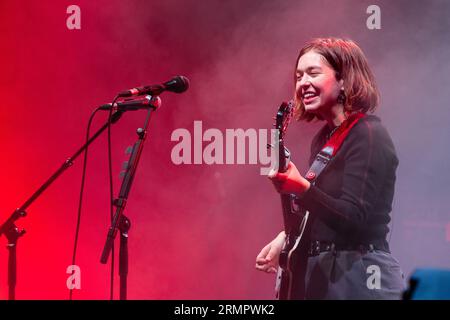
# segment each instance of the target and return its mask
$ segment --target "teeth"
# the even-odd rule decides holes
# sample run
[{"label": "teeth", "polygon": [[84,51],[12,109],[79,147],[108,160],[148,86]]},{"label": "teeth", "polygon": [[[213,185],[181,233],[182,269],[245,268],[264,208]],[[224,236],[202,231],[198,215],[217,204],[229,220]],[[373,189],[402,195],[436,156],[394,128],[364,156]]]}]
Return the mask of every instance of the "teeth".
[{"label": "teeth", "polygon": [[307,92],[309,93],[306,93],[302,96],[305,98],[309,98],[315,96],[315,93]]}]

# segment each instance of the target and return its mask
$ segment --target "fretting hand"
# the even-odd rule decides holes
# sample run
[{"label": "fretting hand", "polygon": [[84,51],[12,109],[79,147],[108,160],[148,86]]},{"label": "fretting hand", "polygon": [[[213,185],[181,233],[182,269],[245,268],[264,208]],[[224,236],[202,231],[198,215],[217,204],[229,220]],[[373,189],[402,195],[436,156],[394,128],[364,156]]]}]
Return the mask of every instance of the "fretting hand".
[{"label": "fretting hand", "polygon": [[284,194],[294,194],[299,196],[305,192],[310,188],[310,182],[301,175],[292,161],[290,161],[286,172],[281,173],[272,169],[268,174],[268,178],[272,180],[273,183],[278,192]]}]

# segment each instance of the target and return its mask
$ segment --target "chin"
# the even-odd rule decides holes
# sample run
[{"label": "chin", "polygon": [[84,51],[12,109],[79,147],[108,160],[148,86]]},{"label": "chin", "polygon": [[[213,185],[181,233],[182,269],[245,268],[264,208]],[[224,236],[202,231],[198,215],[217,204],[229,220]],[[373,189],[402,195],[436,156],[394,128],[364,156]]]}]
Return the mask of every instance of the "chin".
[{"label": "chin", "polygon": [[315,116],[320,120],[323,120],[323,118],[320,111],[321,110],[321,106],[319,105],[308,105],[310,106],[305,105],[305,112],[309,114],[311,114]]},{"label": "chin", "polygon": [[316,114],[319,109],[320,106],[318,105],[304,105],[304,107],[306,112]]}]

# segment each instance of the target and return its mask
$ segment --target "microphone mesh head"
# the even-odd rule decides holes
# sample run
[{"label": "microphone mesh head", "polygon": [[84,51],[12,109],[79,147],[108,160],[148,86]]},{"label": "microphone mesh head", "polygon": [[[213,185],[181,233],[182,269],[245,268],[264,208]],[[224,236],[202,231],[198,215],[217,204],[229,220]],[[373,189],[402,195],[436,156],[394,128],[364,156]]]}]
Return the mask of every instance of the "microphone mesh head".
[{"label": "microphone mesh head", "polygon": [[185,91],[189,88],[189,79],[183,76],[180,76],[180,75],[173,78],[173,81],[170,86],[170,91],[176,92],[177,93],[181,93]]}]

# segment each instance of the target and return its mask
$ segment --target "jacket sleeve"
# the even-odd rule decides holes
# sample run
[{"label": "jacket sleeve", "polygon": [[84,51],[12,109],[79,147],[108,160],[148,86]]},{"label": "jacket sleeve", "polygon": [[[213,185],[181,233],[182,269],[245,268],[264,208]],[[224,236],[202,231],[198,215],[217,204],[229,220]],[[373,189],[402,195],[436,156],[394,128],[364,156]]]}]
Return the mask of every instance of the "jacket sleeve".
[{"label": "jacket sleeve", "polygon": [[301,203],[304,208],[310,211],[313,216],[317,217],[338,230],[347,232],[362,230],[367,224],[371,214],[375,210],[377,200],[383,185],[388,163],[388,144],[385,143],[386,137],[390,140],[389,136],[379,124],[362,120],[359,124],[353,128],[338,153],[343,152],[344,161],[341,192],[338,197],[331,196],[323,191],[319,186],[313,185],[300,198]]}]

